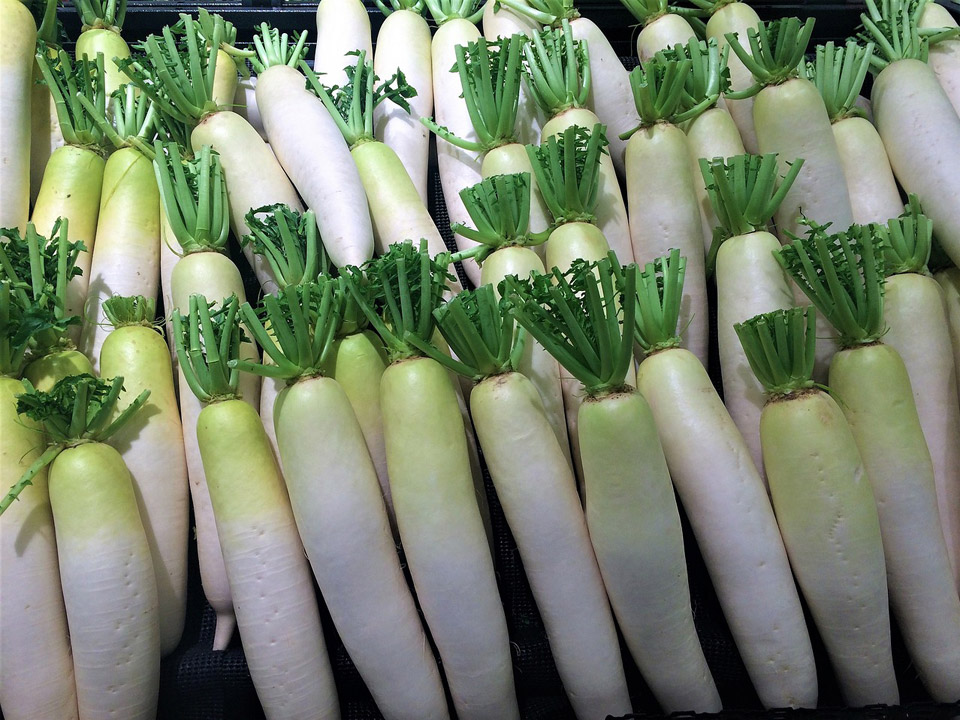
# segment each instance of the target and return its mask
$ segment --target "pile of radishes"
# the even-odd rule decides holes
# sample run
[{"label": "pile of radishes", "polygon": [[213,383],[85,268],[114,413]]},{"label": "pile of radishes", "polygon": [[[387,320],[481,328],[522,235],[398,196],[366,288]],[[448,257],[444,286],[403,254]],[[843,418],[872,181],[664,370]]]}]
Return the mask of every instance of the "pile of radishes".
[{"label": "pile of radishes", "polygon": [[[314,580],[346,649],[385,718],[519,719],[507,623],[495,576],[482,457],[520,554],[568,700],[578,719],[632,712],[618,633],[664,711],[719,712],[722,703],[694,626],[679,510],[684,509],[749,677],[765,707],[816,707],[817,671],[800,597],[806,601],[847,704],[899,703],[891,645],[891,611],[918,675],[935,701],[960,701],[960,60],[960,29],[947,11],[927,0],[869,0],[856,38],[811,49],[812,19],[763,22],[744,2],[623,0],[639,21],[638,67],[628,73],[600,29],[565,0],[391,0],[374,49],[368,12],[360,0],[320,0],[314,63],[305,62],[307,31],[292,37],[264,25],[245,48],[224,19],[201,10],[129,47],[120,36],[126,0],[74,0],[85,27],[71,58],[58,35],[54,0],[36,18],[21,0],[0,0],[0,483],[10,490],[0,503],[0,705],[7,720],[157,717],[160,660],[178,647],[185,623],[187,541],[195,529],[204,594],[218,617],[213,650],[225,650],[236,628],[267,718],[340,718],[340,706],[322,630]],[[426,202],[432,141],[456,249],[448,248]],[[722,399],[706,371],[715,315]],[[251,264],[263,297],[248,299],[237,261]],[[870,100],[859,95],[869,72],[874,73]]]}]

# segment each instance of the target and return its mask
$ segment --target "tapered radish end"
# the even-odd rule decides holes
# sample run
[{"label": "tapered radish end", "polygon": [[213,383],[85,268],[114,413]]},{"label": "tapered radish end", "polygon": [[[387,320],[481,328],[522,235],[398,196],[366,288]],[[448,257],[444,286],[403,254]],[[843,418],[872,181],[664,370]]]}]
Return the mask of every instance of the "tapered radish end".
[{"label": "tapered radish end", "polygon": [[216,622],[213,646],[213,651],[223,651],[227,649],[236,627],[236,618],[233,612],[225,611],[218,611],[216,614]]}]

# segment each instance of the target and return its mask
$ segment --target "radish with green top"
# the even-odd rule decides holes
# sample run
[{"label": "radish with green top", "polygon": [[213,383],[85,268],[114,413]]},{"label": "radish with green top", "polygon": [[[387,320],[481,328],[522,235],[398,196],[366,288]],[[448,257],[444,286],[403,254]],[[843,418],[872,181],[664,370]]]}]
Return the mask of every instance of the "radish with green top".
[{"label": "radish with green top", "polygon": [[690,143],[679,124],[692,121],[715,102],[719,92],[718,83],[711,89],[715,94],[697,100],[685,93],[685,84],[694,66],[690,59],[669,59],[661,54],[637,67],[629,76],[641,124],[631,132],[626,152],[627,192],[633,255],[640,264],[664,255],[672,248],[678,248],[687,258],[688,280],[684,286],[686,296],[681,306],[681,324],[685,329],[683,346],[697,356],[706,367],[708,359],[709,319],[701,223],[695,178],[692,171]]},{"label": "radish with green top", "polygon": [[[960,115],[960,35],[956,35],[942,39],[930,47],[928,62],[958,115]],[[944,28],[958,29],[958,22],[946,7],[935,2],[927,2],[918,20],[918,27],[923,30]]]},{"label": "radish with green top", "polygon": [[616,269],[624,285],[618,292],[610,259],[596,265],[578,262],[566,276],[555,269],[551,275],[536,277],[527,283],[511,282],[515,318],[582,382],[588,395],[579,409],[587,527],[609,598],[627,645],[649,687],[664,711],[719,712],[721,703],[694,626],[680,520],[676,499],[651,411],[643,396],[624,381],[633,363],[633,336],[637,275],[636,265]]},{"label": "radish with green top", "polygon": [[735,327],[751,366],[769,395],[761,419],[761,435],[771,496],[783,540],[795,574],[819,630],[847,705],[900,704],[893,663],[884,553],[875,499],[855,440],[838,402],[811,380],[815,358],[815,314],[810,306],[761,314]]},{"label": "radish with green top", "polygon": [[873,42],[863,47],[851,40],[843,47],[836,47],[833,42],[817,47],[815,62],[806,64],[807,77],[815,83],[823,99],[830,118],[848,189],[854,221],[859,224],[883,223],[900,215],[903,210],[903,205],[888,157],[878,132],[856,103],[869,67],[874,48]]},{"label": "radish with green top", "polygon": [[197,420],[196,433],[226,570],[235,604],[237,623],[250,675],[266,717],[270,720],[338,720],[340,715],[336,688],[325,646],[313,582],[283,480],[269,440],[256,410],[238,397],[239,370],[227,366],[240,358],[239,302],[236,295],[226,299],[220,308],[211,310],[204,295],[195,294],[190,297],[189,317],[174,313],[174,328],[183,383],[181,396],[189,389],[205,405]]},{"label": "radish with green top", "polygon": [[707,263],[713,267],[717,291],[717,323],[719,356],[725,406],[747,444],[756,467],[764,478],[760,430],[761,412],[765,404],[764,387],[753,374],[733,326],[761,313],[794,307],[794,298],[789,279],[772,254],[780,248],[779,240],[768,231],[768,224],[804,163],[800,158],[790,165],[790,173],[778,183],[776,156],[742,155],[726,159],[700,160],[701,172],[718,219],[715,243]]},{"label": "radish with green top", "polygon": [[496,0],[486,0],[484,5],[481,26],[485,39],[491,42],[498,39],[506,39],[516,34],[520,34],[529,37],[534,33],[540,30],[540,25],[533,19],[514,11],[510,8],[501,4]]},{"label": "radish with green top", "polygon": [[133,720],[153,720],[157,713],[160,672],[160,639],[156,583],[150,549],[141,519],[130,473],[118,452],[105,442],[135,414],[150,394],[146,389],[121,412],[114,411],[122,389],[123,377],[107,382],[85,374],[61,379],[48,393],[30,387],[17,398],[17,412],[42,425],[51,443],[0,503],[0,512],[22,492],[29,492],[34,474],[47,467],[49,500],[54,520],[59,567],[70,638],[80,718],[121,717]]},{"label": "radish with green top", "polygon": [[353,272],[343,276],[347,288],[386,345],[391,362],[383,374],[380,389],[389,478],[398,527],[419,602],[439,653],[458,717],[464,720],[479,718],[506,720],[519,718],[507,626],[469,460],[465,430],[452,378],[441,364],[422,354],[408,337],[415,336],[424,344],[434,336],[433,311],[445,290],[448,275],[441,264],[431,260],[422,240],[420,252],[409,242],[393,246],[388,253],[366,265],[366,284]]},{"label": "radish with green top", "polygon": [[636,46],[637,56],[640,63],[648,61],[658,52],[679,45],[686,45],[691,39],[696,37],[694,29],[683,15],[674,13],[669,6],[669,0],[621,0],[622,4],[626,7],[642,27],[636,38]]},{"label": "radish with green top", "polygon": [[771,504],[747,446],[715,390],[705,368],[693,354],[679,347],[677,328],[682,293],[684,261],[677,250],[649,265],[640,277],[635,337],[646,355],[637,372],[638,389],[650,405],[671,476],[694,533],[729,628],[761,703],[766,707],[816,707],[818,688],[813,652],[793,576]]},{"label": "radish with green top", "polygon": [[286,286],[276,297],[266,296],[258,312],[246,304],[240,309],[244,326],[273,362],[269,364],[230,363],[235,368],[287,381],[277,400],[274,415],[287,490],[299,533],[323,597],[341,639],[385,718],[414,718],[446,720],[449,716],[440,675],[398,558],[376,473],[349,399],[337,381],[323,374],[343,311],[343,291],[336,280],[324,275],[319,280]]},{"label": "radish with green top", "polygon": [[0,96],[4,111],[0,116],[0,186],[4,187],[0,200],[0,227],[17,229],[24,233],[29,214],[31,157],[31,123],[34,116],[47,112],[46,108],[31,108],[34,59],[36,50],[37,28],[31,13],[20,0],[0,0],[0,47],[4,47],[3,70],[4,80]]},{"label": "radish with green top", "polygon": [[916,197],[911,195],[905,214],[875,228],[882,239],[885,257],[884,318],[888,329],[882,340],[899,353],[907,370],[920,423],[932,461],[940,519],[955,580],[960,589],[960,405],[958,401],[957,377],[943,290],[928,270],[933,228],[928,218],[923,215]]},{"label": "radish with green top", "polygon": [[317,42],[316,53],[313,66],[314,72],[323,77],[324,84],[330,87],[343,87],[349,83],[349,77],[345,69],[354,64],[351,53],[364,52],[367,57],[372,57],[373,53],[370,20],[368,12],[362,0],[320,0],[316,13]]},{"label": "radish with green top", "polygon": [[[50,508],[46,467],[34,476],[30,490],[6,510],[0,524],[0,606],[5,610],[0,616],[0,702],[7,720],[77,720],[77,703],[72,660],[60,578],[52,512]],[[37,328],[44,325],[65,327],[49,308],[15,296],[11,303],[11,282],[5,278],[0,283],[0,325],[4,329],[0,341],[0,421],[3,427],[3,442],[0,448],[0,488],[9,488],[39,458],[45,448],[42,428],[28,418],[20,418],[17,413],[17,396],[26,389],[19,377],[28,347],[33,344]],[[42,322],[30,329],[28,323],[42,318]]]},{"label": "radish with green top", "polygon": [[[198,15],[195,24],[200,38],[207,43],[207,51],[211,47],[219,25],[219,45],[217,45],[215,78],[211,94],[212,101],[219,107],[234,110],[235,97],[239,84],[239,74],[250,75],[245,60],[254,58],[255,54],[254,50],[243,50],[236,47],[237,31],[233,23],[225,20],[220,15],[212,14],[202,8],[198,8]],[[185,22],[185,18],[181,18],[181,23]]]},{"label": "radish with green top", "polygon": [[424,204],[428,204],[429,131],[420,123],[419,118],[432,116],[433,110],[433,85],[430,29],[423,15],[423,0],[388,0],[389,6],[381,0],[374,0],[386,17],[378,32],[376,50],[373,55],[374,73],[381,77],[389,77],[398,70],[402,72],[410,85],[417,90],[417,94],[409,100],[410,112],[390,100],[379,104],[374,109],[375,137],[395,151],[409,174]]},{"label": "radish with green top", "polygon": [[99,213],[88,282],[88,292],[79,347],[97,368],[101,347],[109,331],[103,304],[112,295],[141,295],[152,300],[156,299],[160,282],[160,198],[152,163],[153,151],[151,145],[155,112],[151,101],[145,96],[136,97],[134,85],[127,84],[113,99],[112,116],[116,129],[86,98],[80,97],[85,109],[100,125],[103,132],[116,149],[107,159],[104,170]]},{"label": "radish with green top", "polygon": [[960,604],[939,516],[933,466],[918,416],[907,368],[897,351],[879,341],[887,330],[883,317],[883,253],[881,236],[872,227],[854,226],[845,232],[829,235],[823,227],[813,226],[807,236],[778,251],[777,257],[821,312],[839,330],[841,346],[830,365],[829,386],[842,402],[841,407],[853,433],[876,499],[884,550],[891,607],[916,670],[931,696],[941,702],[953,702],[960,694]]},{"label": "radish with green top", "polygon": [[110,96],[129,80],[114,61],[114,58],[124,59],[130,57],[130,48],[121,35],[122,27],[126,13],[127,0],[77,0],[75,4],[82,24],[81,32],[76,41],[74,57],[78,60],[85,58],[95,61],[99,53],[104,56],[106,94]]},{"label": "radish with green top", "polygon": [[185,622],[187,585],[187,542],[189,534],[189,486],[182,430],[173,379],[173,371],[166,343],[154,327],[156,303],[152,298],[114,296],[104,303],[105,316],[114,328],[103,344],[100,357],[100,373],[107,378],[123,371],[124,385],[121,400],[136,398],[144,390],[151,391],[144,410],[110,438],[109,443],[119,451],[131,475],[141,517],[153,560],[158,596],[161,655],[169,655],[179,644]]},{"label": "radish with green top", "polygon": [[[272,150],[309,207],[316,215],[318,226],[332,260],[338,266],[362,264],[373,255],[373,232],[367,200],[359,173],[339,128],[323,104],[307,89],[304,75],[296,69],[305,52],[306,33],[301,33],[293,44],[286,36],[262,23],[261,34],[254,36],[258,56],[251,61],[258,72],[257,101]],[[298,205],[288,205],[293,212],[300,209]]]}]

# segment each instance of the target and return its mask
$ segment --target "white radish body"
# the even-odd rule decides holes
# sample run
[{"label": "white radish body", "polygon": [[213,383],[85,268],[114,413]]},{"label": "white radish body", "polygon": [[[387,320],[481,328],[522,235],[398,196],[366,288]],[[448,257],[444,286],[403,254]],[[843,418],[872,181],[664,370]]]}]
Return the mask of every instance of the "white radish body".
[{"label": "white radish body", "polygon": [[932,460],[940,520],[956,583],[960,588],[960,406],[958,402],[957,378],[943,291],[934,278],[916,273],[904,273],[888,277],[884,290],[884,319],[889,329],[882,340],[899,353],[907,369],[921,427]]},{"label": "white radish body", "polygon": [[234,99],[234,111],[249,122],[265,141],[268,141],[256,97],[257,76],[252,75],[247,78],[241,78],[238,83]]},{"label": "white radish body", "polygon": [[390,100],[379,102],[374,109],[374,137],[392,148],[397,154],[414,184],[425,206],[428,202],[428,171],[430,130],[419,121],[421,117],[431,117],[433,112],[433,90],[430,29],[425,19],[418,12],[402,9],[396,10],[386,17],[378,33],[376,50],[373,60],[375,74],[384,80],[393,76],[399,69],[404,73],[407,83],[416,90],[417,95],[409,99],[410,111],[406,111]]},{"label": "white radish body", "polygon": [[787,557],[764,485],[750,458],[749,451],[723,405],[700,361],[683,349],[668,349],[645,358],[637,373],[638,387],[653,411],[669,470],[698,542],[727,621],[757,694],[765,707],[815,707],[817,700],[817,680],[811,644]]},{"label": "white radish body", "polygon": [[[320,235],[332,261],[338,267],[363,264],[373,255],[373,234],[367,202],[357,168],[341,133],[329,112],[318,98],[305,88],[305,78],[298,70],[282,65],[268,68],[260,74],[257,86],[257,101],[272,148],[282,168],[278,167],[278,192],[286,178],[282,173],[286,170],[307,206],[315,212]],[[282,191],[273,202],[289,202],[288,187]],[[291,185],[292,199],[296,200],[296,192]],[[228,191],[231,177],[228,173]]]},{"label": "white radish body", "polygon": [[275,414],[287,489],[297,526],[325,602],[349,654],[386,718],[414,718],[446,720],[449,716],[438,669],[399,562],[373,463],[347,395],[336,381],[322,376],[299,381],[279,397]]},{"label": "white radish body", "polygon": [[[50,507],[46,469],[43,469],[5,512],[0,524],[0,633],[0,704],[7,720],[77,720],[77,701],[66,614],[63,601],[52,512]],[[0,415],[3,425],[3,442],[0,446],[0,485],[10,488],[40,455],[43,449],[43,432],[32,420],[16,413],[16,396],[26,389],[20,381],[9,377],[0,377]]]},{"label": "white radish body", "polygon": [[[733,2],[724,5],[714,12],[707,23],[706,33],[708,39],[716,38],[720,51],[728,44],[725,35],[729,33],[736,33],[742,46],[750,51],[747,36],[747,29],[757,27],[760,23],[760,19],[755,10],[743,2]],[[759,151],[753,115],[754,97],[740,100],[724,99],[725,104],[738,128],[746,151],[756,155]],[[737,55],[731,51],[728,56],[731,90],[738,91],[751,87],[754,83],[753,75],[744,65]]]},{"label": "white radish body", "polygon": [[221,48],[216,53],[216,71],[211,96],[212,101],[221,109],[232,111],[239,82],[239,77],[236,64],[231,56]]},{"label": "white radish body", "polygon": [[889,160],[877,130],[868,119],[857,117],[849,117],[835,122],[832,127],[847,184],[854,221],[858,224],[885,223],[903,212],[903,204]]},{"label": "white radish body", "polygon": [[[960,116],[960,38],[951,38],[934,44],[929,49],[928,63],[933,70],[941,86],[948,97],[956,113]],[[957,27],[958,23],[947,8],[935,2],[928,2],[925,6],[918,23],[919,28]]]},{"label": "white radish body", "polygon": [[104,82],[107,101],[120,86],[130,81],[127,75],[123,73],[115,62],[114,58],[122,60],[130,57],[130,50],[126,42],[116,30],[101,27],[84,30],[77,39],[75,49],[75,56],[77,60],[85,57],[96,62],[97,55],[102,54],[104,58]]},{"label": "white radish body", "polygon": [[15,228],[25,231],[29,211],[31,158],[31,118],[36,115],[38,109],[31,106],[33,82],[34,55],[36,51],[37,29],[30,11],[18,0],[0,0],[0,70],[4,78],[0,93],[0,104],[3,108],[0,118],[0,187],[4,188],[0,196],[0,227]]},{"label": "white radish body", "polygon": [[955,189],[960,181],[960,119],[929,66],[917,60],[899,60],[889,65],[875,77],[871,97],[877,130],[882,138],[895,174],[906,191],[919,196],[925,214],[932,219],[938,240],[955,265],[960,263],[960,204],[956,199]]},{"label": "white radish body", "polygon": [[646,24],[637,36],[636,45],[637,55],[641,63],[651,59],[657,52],[667,49],[679,44],[686,45],[695,33],[688,21],[678,14],[666,13]]},{"label": "white radish body", "polygon": [[954,268],[949,268],[938,272],[934,276],[943,289],[946,313],[953,350],[955,371],[960,375],[960,269]]},{"label": "white radish body", "polygon": [[317,47],[313,69],[326,87],[338,86],[344,87],[347,81],[346,67],[356,65],[356,57],[346,55],[355,50],[365,51],[367,59],[373,57],[370,21],[368,12],[362,0],[321,0],[316,11]]}]

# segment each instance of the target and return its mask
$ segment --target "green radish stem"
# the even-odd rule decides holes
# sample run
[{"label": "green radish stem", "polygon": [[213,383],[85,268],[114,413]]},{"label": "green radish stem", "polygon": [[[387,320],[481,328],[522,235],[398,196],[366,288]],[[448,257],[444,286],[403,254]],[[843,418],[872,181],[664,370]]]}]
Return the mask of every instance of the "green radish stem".
[{"label": "green radish stem", "polygon": [[104,56],[106,94],[110,96],[129,80],[115,62],[113,58],[124,59],[130,57],[130,49],[121,36],[121,31],[126,12],[127,0],[77,0],[76,5],[82,25],[81,33],[76,42],[75,57],[79,60],[86,57],[94,61],[99,53]]},{"label": "green radish stem", "polygon": [[[0,227],[25,230],[29,214],[30,186],[31,118],[48,116],[48,108],[32,108],[31,103],[33,80],[34,56],[37,38],[37,27],[29,10],[18,0],[4,0],[0,6],[0,44],[4,49],[3,64],[4,82],[0,94],[4,110],[0,118],[0,183],[3,187],[2,199],[0,199]],[[49,142],[49,136],[42,141]]]},{"label": "green radish stem", "polygon": [[954,671],[960,662],[960,605],[939,517],[933,463],[922,430],[905,364],[895,349],[878,341],[888,331],[883,316],[883,254],[880,236],[873,227],[854,226],[845,232],[829,236],[823,227],[813,226],[807,236],[783,248],[776,256],[829,321],[838,329],[842,350],[835,355],[830,367],[830,386],[838,398],[856,440],[876,498],[885,555],[891,605],[918,673],[934,699],[960,696],[960,681]]},{"label": "green radish stem", "polygon": [[42,44],[48,58],[55,61],[59,50],[66,39],[62,24],[57,19],[58,0],[48,0],[43,4],[28,5],[34,15],[35,23],[33,41],[30,50],[33,60],[33,83],[29,103],[31,117],[29,134],[30,156],[29,200],[31,205],[36,201],[45,168],[53,151],[64,144],[64,139],[60,130],[56,105],[50,91],[44,82],[41,70],[35,58],[38,42]]},{"label": "green radish stem", "polygon": [[636,50],[639,61],[642,63],[650,59],[658,52],[679,45],[686,45],[695,35],[694,29],[684,15],[672,13],[667,0],[621,0],[622,4],[626,7],[642,26],[636,40]]},{"label": "green radish stem", "polygon": [[795,574],[824,642],[846,703],[852,706],[900,703],[893,666],[886,575],[876,502],[855,441],[838,402],[812,382],[816,345],[815,329],[816,315],[810,307],[764,313],[735,326],[750,365],[770,395],[761,418],[761,435],[771,496],[781,533]]}]

